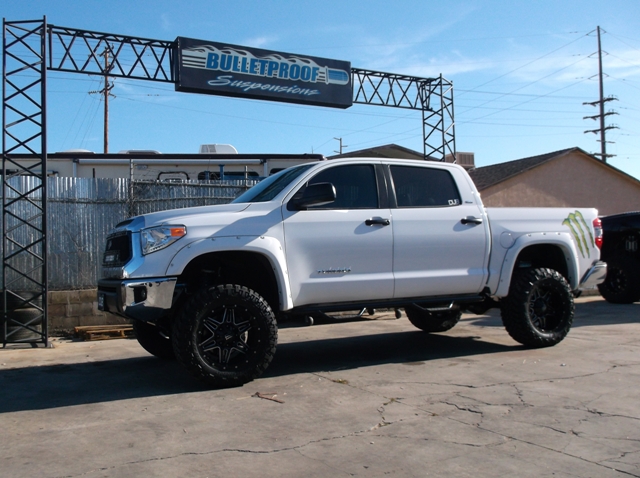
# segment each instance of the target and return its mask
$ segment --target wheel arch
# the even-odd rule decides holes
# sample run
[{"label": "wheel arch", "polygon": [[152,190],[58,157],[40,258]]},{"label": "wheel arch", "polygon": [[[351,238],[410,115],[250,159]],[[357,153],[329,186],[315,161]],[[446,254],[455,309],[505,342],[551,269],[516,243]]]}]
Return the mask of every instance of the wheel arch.
[{"label": "wheel arch", "polygon": [[[190,253],[188,257],[181,257],[182,250],[175,256],[168,270],[166,275],[177,275],[179,283],[186,285],[188,290],[197,289],[204,285],[214,285],[227,283],[241,285],[253,290],[262,296],[269,304],[274,311],[291,308],[289,287],[282,249],[271,244],[267,247],[250,246],[245,242],[240,249],[227,247],[229,240],[215,239],[216,251],[200,247],[197,254]],[[171,270],[175,263],[183,265],[179,271]],[[276,240],[263,237],[262,241],[272,242]]]},{"label": "wheel arch", "polygon": [[565,277],[572,290],[577,289],[579,284],[579,262],[576,249],[568,234],[560,233],[553,234],[537,233],[524,236],[519,238],[511,249],[507,253],[503,262],[499,285],[495,295],[502,298],[508,294],[514,271],[520,268],[547,268],[555,270]]}]

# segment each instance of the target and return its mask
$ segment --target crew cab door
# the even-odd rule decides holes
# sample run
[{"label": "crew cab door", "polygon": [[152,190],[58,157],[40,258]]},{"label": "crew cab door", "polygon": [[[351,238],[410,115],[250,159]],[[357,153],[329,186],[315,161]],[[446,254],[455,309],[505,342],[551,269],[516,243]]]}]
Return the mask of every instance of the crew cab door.
[{"label": "crew cab door", "polygon": [[[464,175],[462,171],[445,168],[402,165],[390,165],[389,170],[395,192],[395,207],[392,211],[394,246],[395,297],[419,297],[478,293],[482,290],[486,281],[489,254],[488,225],[481,206],[470,190],[459,190],[455,175]],[[462,185],[466,182],[457,178]]]},{"label": "crew cab door", "polygon": [[387,198],[383,172],[380,165],[360,163],[330,167],[318,172],[306,184],[331,183],[336,189],[336,200],[332,203],[310,207],[305,210],[291,210],[288,204],[283,204],[283,211],[286,257],[294,306],[322,303],[334,303],[389,298],[393,296],[392,247],[393,239],[389,208],[385,207]]}]

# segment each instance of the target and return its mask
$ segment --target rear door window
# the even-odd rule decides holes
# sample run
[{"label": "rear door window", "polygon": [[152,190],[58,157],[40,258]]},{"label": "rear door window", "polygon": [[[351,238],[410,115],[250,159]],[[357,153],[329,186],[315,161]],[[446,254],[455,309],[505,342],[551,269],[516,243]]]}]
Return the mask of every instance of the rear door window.
[{"label": "rear door window", "polygon": [[425,207],[446,207],[461,205],[460,195],[455,182],[449,171],[442,169],[423,167],[392,165],[390,169],[394,185],[398,208]]}]

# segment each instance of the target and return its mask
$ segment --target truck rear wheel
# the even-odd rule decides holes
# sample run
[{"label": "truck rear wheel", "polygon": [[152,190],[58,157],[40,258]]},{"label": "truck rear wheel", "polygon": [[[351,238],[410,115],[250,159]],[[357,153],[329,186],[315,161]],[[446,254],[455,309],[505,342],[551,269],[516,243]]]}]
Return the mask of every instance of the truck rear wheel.
[{"label": "truck rear wheel", "polygon": [[628,304],[640,300],[640,261],[632,257],[616,256],[607,261],[607,275],[604,282],[598,285],[599,292],[609,303]]},{"label": "truck rear wheel", "polygon": [[274,313],[266,301],[254,291],[238,285],[221,285],[203,289],[189,299],[176,318],[172,335],[174,348],[178,360],[190,373],[211,386],[218,387],[226,387],[242,385],[260,376],[269,365],[275,353],[277,342],[277,326]]},{"label": "truck rear wheel", "polygon": [[514,272],[508,296],[502,300],[501,314],[503,323],[507,331],[512,338],[525,346],[537,348],[551,346],[561,342],[567,335],[571,327],[574,314],[574,301],[570,288],[565,278],[555,270],[545,268],[521,270]]},{"label": "truck rear wheel", "polygon": [[444,332],[450,330],[459,322],[462,312],[458,309],[443,311],[430,311],[414,305],[405,307],[405,312],[410,322],[416,327],[426,332]]},{"label": "truck rear wheel", "polygon": [[138,320],[133,320],[132,323],[136,338],[141,346],[149,353],[159,358],[166,359],[174,359],[175,357],[171,339],[167,336],[162,334],[162,330],[158,327]]}]

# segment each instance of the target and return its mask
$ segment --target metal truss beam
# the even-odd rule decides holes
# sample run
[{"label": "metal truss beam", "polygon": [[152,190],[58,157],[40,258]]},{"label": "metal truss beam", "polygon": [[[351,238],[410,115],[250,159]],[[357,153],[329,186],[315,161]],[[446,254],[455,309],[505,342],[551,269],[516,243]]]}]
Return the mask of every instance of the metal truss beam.
[{"label": "metal truss beam", "polygon": [[174,82],[173,62],[174,42],[131,37],[127,36],[61,27],[50,25],[48,29],[49,45],[49,54],[48,69],[57,71],[103,75],[126,78],[166,82]]},{"label": "metal truss beam", "polygon": [[[39,342],[48,346],[47,307],[46,176],[47,155],[46,150],[46,19],[38,21],[3,22],[3,117],[2,196],[3,200],[2,229],[2,266],[0,339],[5,347],[7,343],[30,343],[35,347]],[[26,166],[14,156],[25,153],[32,155],[36,161]]]},{"label": "metal truss beam", "polygon": [[450,155],[455,158],[455,143],[453,105],[453,85],[441,76],[434,78],[424,78],[352,68],[353,98],[354,103],[375,105],[418,110],[422,111],[423,127],[423,143],[425,159],[444,161],[446,156]]}]

